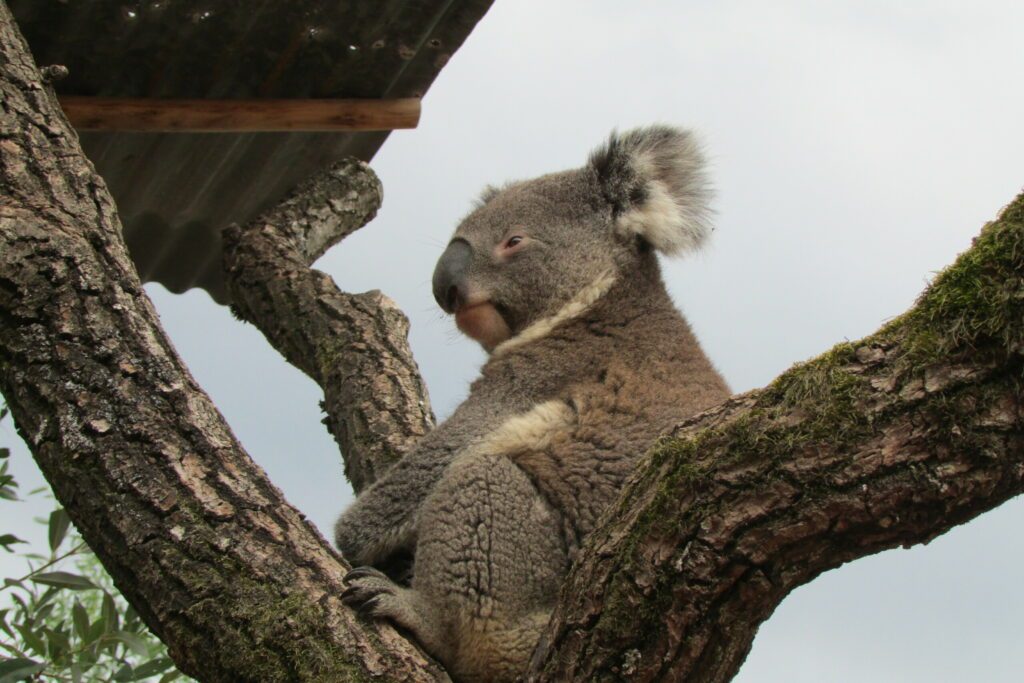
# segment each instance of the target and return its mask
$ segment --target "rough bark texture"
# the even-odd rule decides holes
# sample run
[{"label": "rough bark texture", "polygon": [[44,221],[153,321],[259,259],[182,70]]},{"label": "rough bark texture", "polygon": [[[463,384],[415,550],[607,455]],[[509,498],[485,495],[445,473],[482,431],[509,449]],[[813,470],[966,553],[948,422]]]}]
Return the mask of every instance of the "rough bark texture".
[{"label": "rough bark texture", "polygon": [[439,680],[445,675],[391,629],[366,626],[338,601],[345,568],[337,555],[253,464],[178,358],[162,332],[124,247],[113,201],[81,151],[52,93],[43,83],[5,5],[0,3],[0,324],[0,386],[22,434],[59,499],[126,597],[167,645],[178,666],[203,681],[365,680],[380,673],[399,680]]},{"label": "rough bark texture", "polygon": [[329,248],[373,218],[382,200],[381,182],[366,164],[351,158],[336,165],[301,186],[280,205],[244,228],[232,227],[223,234],[228,287],[240,316],[256,325],[276,349],[319,384],[325,395],[326,422],[344,457],[347,475],[357,492],[371,482],[435,424],[425,388],[407,341],[408,320],[392,301],[378,291],[354,295],[341,292],[329,276],[308,266]]},{"label": "rough bark texture", "polygon": [[[660,444],[585,548],[533,662],[533,680],[727,681],[740,666],[756,630],[789,591],[831,567],[885,548],[925,541],[1024,490],[1021,384],[1024,380],[1024,202],[1022,196],[938,279],[913,310],[868,339],[845,345],[792,370],[771,385],[694,418]],[[392,631],[358,622],[337,600],[345,569],[337,556],[253,465],[164,338],[123,246],[112,200],[88,163],[0,2],[0,385],[21,431],[58,496],[121,589],[187,672],[207,681],[348,680],[437,680],[445,675]],[[351,166],[333,170],[271,216],[233,235],[232,265],[239,305],[287,357],[326,387],[333,430],[347,455],[362,461],[352,480],[368,482],[432,422],[396,311],[379,295],[341,295],[327,277],[306,268],[317,254],[374,212],[380,189],[363,169]],[[341,201],[324,200],[341,186]]]},{"label": "rough bark texture", "polygon": [[792,369],[767,388],[743,395],[682,425],[656,448],[574,567],[563,589],[562,601],[534,658],[531,681],[728,681],[739,670],[759,626],[791,590],[842,563],[889,548],[923,543],[1024,491],[1024,358],[1024,198],[1022,194],[977,238],[972,249],[940,275],[911,311],[865,340],[842,344],[815,360]]}]

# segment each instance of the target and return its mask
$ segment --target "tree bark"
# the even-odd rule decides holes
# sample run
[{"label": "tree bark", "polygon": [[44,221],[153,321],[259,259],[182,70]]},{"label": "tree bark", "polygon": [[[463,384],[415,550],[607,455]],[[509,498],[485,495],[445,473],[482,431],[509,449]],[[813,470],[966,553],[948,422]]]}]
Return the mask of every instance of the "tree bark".
[{"label": "tree bark", "polygon": [[346,475],[357,492],[374,480],[435,425],[425,386],[407,341],[408,320],[392,301],[376,290],[356,295],[341,292],[329,276],[308,266],[324,252],[373,218],[383,197],[380,182],[367,165],[353,158],[336,164],[298,188],[288,199],[244,228],[233,226],[223,233],[227,284],[239,316],[259,327],[269,342],[287,359],[317,382],[325,394],[326,424],[343,453]]},{"label": "tree bark", "polygon": [[244,452],[211,402],[195,383],[165,337],[125,250],[113,201],[82,152],[50,89],[44,85],[5,4],[0,3],[0,169],[4,190],[0,205],[0,386],[19,428],[58,498],[123,593],[162,640],[181,669],[204,681],[364,680],[381,674],[395,680],[444,681],[445,674],[390,628],[364,624],[338,601],[346,568],[338,556],[268,480]]},{"label": "tree bark", "polygon": [[[528,676],[534,680],[728,680],[740,666],[757,628],[791,589],[842,563],[893,546],[923,542],[1024,490],[1021,401],[1024,312],[1024,195],[1007,208],[950,270],[940,276],[914,309],[874,335],[792,369],[766,389],[745,394],[685,423],[654,449],[575,564]],[[338,602],[345,565],[251,462],[162,334],[125,251],[114,206],[30,58],[4,4],[0,4],[0,172],[0,385],[20,429],[61,502],[131,603],[166,643],[179,667],[204,681],[365,680],[443,680],[445,674],[389,628],[360,622]],[[325,387],[333,430],[359,481],[369,481],[431,425],[431,418],[397,313],[379,294],[348,296],[307,266],[321,250],[373,214],[380,191],[364,168],[349,166],[315,181],[277,211],[232,235],[229,259],[238,305],[287,357]],[[340,187],[357,192],[332,203],[324,194]]]},{"label": "tree bark", "polygon": [[1024,491],[1024,193],[985,228],[971,249],[939,276],[910,311],[867,339],[839,345],[819,358],[791,369],[767,388],[745,394],[686,422],[653,451],[575,564],[563,588],[561,602],[534,657],[530,681],[729,681],[740,668],[758,628],[790,591],[842,563],[890,548],[923,543]]}]

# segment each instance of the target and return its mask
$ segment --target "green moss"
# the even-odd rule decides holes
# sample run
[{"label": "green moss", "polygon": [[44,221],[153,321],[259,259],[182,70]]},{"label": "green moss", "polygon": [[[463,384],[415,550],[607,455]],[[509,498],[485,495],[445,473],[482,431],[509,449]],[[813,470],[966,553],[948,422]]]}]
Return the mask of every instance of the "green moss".
[{"label": "green moss", "polygon": [[[323,609],[303,592],[283,592],[280,586],[246,577],[229,559],[222,559],[224,576],[234,576],[229,584],[221,583],[219,597],[202,600],[188,608],[186,614],[190,621],[218,629],[221,645],[217,648],[221,658],[218,669],[236,672],[249,672],[250,680],[268,681],[367,681],[371,679],[351,660],[352,654],[335,644],[324,623]],[[255,639],[253,634],[263,634],[263,638]]]},{"label": "green moss", "polygon": [[[166,630],[179,631],[168,640],[181,650],[209,651],[209,643],[193,641],[204,633],[217,633],[217,660],[205,667],[207,676],[214,680],[216,675],[230,672],[231,680],[251,680],[271,683],[289,681],[367,681],[371,679],[353,659],[353,653],[338,646],[326,622],[324,609],[302,590],[252,576],[246,567],[230,555],[217,549],[217,537],[208,527],[204,516],[182,500],[174,522],[190,530],[180,545],[164,541],[157,550],[162,566],[173,567],[167,580],[182,582],[195,601],[182,608],[182,623],[168,622],[163,625]],[[373,631],[367,631],[367,637],[374,638]]]},{"label": "green moss", "polygon": [[[1024,193],[983,230],[972,249],[938,275],[910,312],[893,321],[874,336],[857,342],[840,344],[809,362],[797,364],[760,393],[753,408],[728,424],[705,429],[685,438],[665,438],[655,446],[631,490],[620,499],[619,519],[626,517],[637,495],[656,487],[619,547],[617,572],[609,584],[604,608],[595,627],[611,640],[642,640],[646,633],[662,628],[663,609],[670,605],[679,579],[667,561],[651,568],[639,553],[640,546],[660,537],[678,547],[685,546],[704,520],[718,514],[718,499],[701,494],[715,484],[713,476],[733,463],[752,463],[749,476],[766,480],[779,475],[776,465],[804,449],[825,446],[830,453],[840,453],[870,435],[881,417],[866,409],[874,392],[857,352],[861,348],[878,349],[898,372],[918,375],[929,365],[961,352],[1005,357],[1021,350],[1024,329]],[[986,457],[991,435],[972,432],[970,426],[1008,391],[1022,395],[1020,362],[1004,379],[1018,383],[1008,389],[1001,381],[985,387],[967,387],[930,395],[918,408],[929,416],[936,442]],[[808,484],[804,496],[825,496],[832,492],[825,479]],[[640,597],[633,577],[642,571],[652,583]]]},{"label": "green moss", "polygon": [[880,333],[878,337],[898,340],[908,364],[918,365],[934,361],[953,353],[969,351],[976,353],[1008,353],[1019,348],[1024,334],[1024,207],[1024,193],[1005,208],[997,220],[985,226],[970,250],[963,253],[954,264],[939,273],[911,311],[895,320]]}]

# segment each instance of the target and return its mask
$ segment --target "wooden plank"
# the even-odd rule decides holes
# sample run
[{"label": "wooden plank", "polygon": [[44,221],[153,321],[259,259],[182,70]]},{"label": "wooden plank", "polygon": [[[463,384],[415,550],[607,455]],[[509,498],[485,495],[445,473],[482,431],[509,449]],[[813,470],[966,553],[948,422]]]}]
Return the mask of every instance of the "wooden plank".
[{"label": "wooden plank", "polygon": [[59,100],[72,125],[79,130],[153,132],[281,132],[376,131],[416,128],[420,115],[420,100],[416,98],[386,99],[232,99],[228,100],[194,99],[114,98],[75,96],[60,96]]}]

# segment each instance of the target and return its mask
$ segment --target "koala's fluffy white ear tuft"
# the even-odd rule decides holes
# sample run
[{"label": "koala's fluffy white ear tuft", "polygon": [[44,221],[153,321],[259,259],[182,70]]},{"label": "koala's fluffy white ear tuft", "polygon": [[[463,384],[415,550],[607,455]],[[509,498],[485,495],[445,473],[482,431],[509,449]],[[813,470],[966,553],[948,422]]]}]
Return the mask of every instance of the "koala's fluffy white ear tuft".
[{"label": "koala's fluffy white ear tuft", "polygon": [[487,204],[499,194],[503,188],[489,183],[481,192],[474,204],[474,208],[479,208]]},{"label": "koala's fluffy white ear tuft", "polygon": [[669,126],[657,125],[632,130],[620,135],[613,132],[608,142],[591,155],[589,165],[596,174],[606,199],[612,204],[618,230],[625,234],[634,234],[643,238],[654,248],[670,256],[698,248],[711,231],[709,202],[711,195],[704,173],[704,159],[699,145],[691,132]]}]

